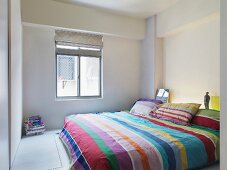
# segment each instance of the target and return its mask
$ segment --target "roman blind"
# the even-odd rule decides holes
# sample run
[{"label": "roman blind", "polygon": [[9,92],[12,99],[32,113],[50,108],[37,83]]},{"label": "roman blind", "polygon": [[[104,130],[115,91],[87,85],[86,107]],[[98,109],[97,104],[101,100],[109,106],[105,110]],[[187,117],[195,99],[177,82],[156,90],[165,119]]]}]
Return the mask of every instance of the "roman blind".
[{"label": "roman blind", "polygon": [[97,46],[101,47],[103,46],[103,42],[102,40],[103,36],[101,35],[92,34],[86,33],[76,32],[60,30],[56,30],[55,33],[55,41],[59,42],[63,42],[77,44],[81,44],[93,46]]},{"label": "roman blind", "polygon": [[103,42],[102,40],[103,36],[101,35],[92,34],[77,32],[61,30],[56,30],[55,33],[56,51],[57,55],[59,53],[67,55],[76,55],[87,56],[100,57],[102,54]]}]

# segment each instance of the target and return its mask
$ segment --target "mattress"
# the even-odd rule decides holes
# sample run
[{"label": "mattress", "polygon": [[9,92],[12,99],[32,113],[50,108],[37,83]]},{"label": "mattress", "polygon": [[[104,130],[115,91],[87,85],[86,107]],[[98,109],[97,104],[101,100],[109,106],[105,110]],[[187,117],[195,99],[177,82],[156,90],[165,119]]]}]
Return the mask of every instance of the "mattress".
[{"label": "mattress", "polygon": [[193,125],[189,126],[178,125],[170,122],[153,118],[148,118],[136,115],[133,115],[127,112],[104,112],[106,113],[92,114],[79,114],[67,116],[64,122],[64,126],[59,136],[65,145],[71,157],[71,169],[82,170],[107,170],[111,169],[116,170],[120,169],[125,170],[176,170],[193,169],[211,164],[219,160],[219,132],[208,128]]}]

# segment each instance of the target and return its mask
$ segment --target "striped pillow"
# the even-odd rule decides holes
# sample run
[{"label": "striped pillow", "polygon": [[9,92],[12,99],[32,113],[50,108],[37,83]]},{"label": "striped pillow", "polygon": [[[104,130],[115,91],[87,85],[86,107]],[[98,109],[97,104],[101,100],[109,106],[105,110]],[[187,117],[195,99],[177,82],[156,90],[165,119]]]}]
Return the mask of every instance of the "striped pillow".
[{"label": "striped pillow", "polygon": [[196,116],[193,118],[192,123],[200,126],[204,126],[212,129],[219,130],[220,130],[220,111],[212,110],[210,110],[200,109]]},{"label": "striped pillow", "polygon": [[198,111],[200,106],[201,106],[200,104],[190,103],[165,103],[157,110],[153,113],[153,116],[160,119],[170,121],[177,124],[188,125],[190,125],[190,123],[193,117]]}]

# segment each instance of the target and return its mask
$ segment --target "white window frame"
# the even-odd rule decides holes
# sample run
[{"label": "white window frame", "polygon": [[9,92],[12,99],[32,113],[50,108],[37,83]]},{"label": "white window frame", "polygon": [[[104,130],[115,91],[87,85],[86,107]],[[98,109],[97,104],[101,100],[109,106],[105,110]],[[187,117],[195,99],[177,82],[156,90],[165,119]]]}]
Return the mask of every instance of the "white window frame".
[{"label": "white window frame", "polygon": [[[102,85],[103,85],[102,81],[103,77],[102,70],[102,48],[98,47],[100,50],[99,52],[88,50],[85,48],[91,48],[94,46],[88,46],[81,44],[73,44],[77,47],[81,47],[81,49],[86,49],[85,50],[75,49],[63,49],[57,48],[57,46],[59,42],[55,41],[55,70],[56,74],[55,83],[56,90],[55,91],[55,96],[57,100],[68,100],[87,99],[101,99],[102,97]],[[57,93],[58,73],[58,64],[57,59],[58,55],[74,56],[77,57],[77,81],[77,96],[58,96]],[[99,73],[99,95],[81,96],[80,93],[81,84],[80,83],[80,58],[82,57],[90,57],[99,58],[99,68],[100,66]],[[87,54],[83,55],[83,52],[85,51],[86,54],[86,51],[87,51]],[[96,48],[95,46],[94,48]]]}]

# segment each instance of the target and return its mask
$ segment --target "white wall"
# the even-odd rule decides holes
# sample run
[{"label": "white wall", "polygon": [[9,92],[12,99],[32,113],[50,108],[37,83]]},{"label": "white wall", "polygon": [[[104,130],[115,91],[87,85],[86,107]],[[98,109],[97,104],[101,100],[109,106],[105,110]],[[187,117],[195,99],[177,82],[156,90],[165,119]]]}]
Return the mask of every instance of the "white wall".
[{"label": "white wall", "polygon": [[141,97],[146,98],[154,98],[156,94],[157,89],[163,87],[163,66],[162,62],[163,62],[162,58],[163,54],[162,55],[163,49],[163,40],[160,38],[156,38],[156,16],[152,16],[154,17],[149,17],[146,21],[146,30],[145,37],[142,41],[141,55],[140,58],[141,62],[140,83],[140,89]]},{"label": "white wall", "polygon": [[162,88],[164,88],[163,83],[163,61],[164,63],[163,58],[163,44],[164,42],[162,38],[157,38],[156,36],[155,45],[155,58],[154,62],[155,64],[154,66],[155,70],[154,75],[155,73],[154,83],[154,87],[155,93],[156,95],[157,89]]},{"label": "white wall", "polygon": [[221,165],[221,167],[220,165],[221,170],[225,170],[227,166],[226,156],[227,146],[227,89],[226,91],[227,83],[227,75],[226,77],[227,71],[227,1],[225,0],[221,0],[221,58],[220,56],[221,60],[221,150],[220,148],[221,154],[221,162],[220,160]]},{"label": "white wall", "polygon": [[39,24],[44,25],[74,29],[88,31],[103,33],[117,36],[138,39],[143,39],[145,30],[145,19],[140,19],[134,18],[122,15],[119,15],[104,11],[92,8],[58,2],[53,0],[22,0],[22,14],[23,22]]},{"label": "white wall", "polygon": [[9,114],[8,107],[8,5],[7,0],[0,0],[0,52],[0,161],[1,159],[0,168],[2,170],[8,170],[9,168],[9,134],[8,127],[9,129],[8,120],[8,112]]},{"label": "white wall", "polygon": [[169,88],[171,92],[171,102],[196,102],[203,103],[203,97],[206,91],[210,91],[210,95],[220,95],[220,82],[219,73],[220,61],[219,57],[220,53],[220,8],[219,10],[220,0],[181,0],[166,10],[157,15],[156,28],[156,36],[162,40],[158,45],[156,42],[156,50],[162,46],[163,52],[163,57],[155,57],[159,63],[163,60],[163,69],[158,71],[163,73],[163,81],[162,83],[164,88]]},{"label": "white wall", "polygon": [[196,102],[203,103],[203,97],[206,91],[210,91],[210,95],[220,95],[220,69],[220,61],[219,57],[220,53],[220,24],[219,17],[207,23],[199,26],[189,30],[184,31],[172,36],[168,37],[164,39],[164,86],[170,89],[171,93],[171,102]]},{"label": "white wall", "polygon": [[139,98],[139,87],[140,81],[139,77],[140,69],[140,41],[114,37],[104,36],[103,70],[103,99],[93,100],[55,101],[55,68],[54,29],[45,27],[36,27],[24,26],[23,29],[24,39],[23,43],[24,47],[23,72],[23,108],[24,116],[39,114],[41,115],[46,123],[48,129],[62,128],[64,117],[69,114],[76,113],[94,112],[101,111],[116,111],[130,108],[135,100]]},{"label": "white wall", "polygon": [[155,17],[151,17],[146,20],[146,31],[144,40],[142,42],[142,49],[141,51],[142,53],[140,57],[141,61],[140,84],[141,97],[146,98],[153,98],[155,94],[154,86],[155,74],[155,30]]},{"label": "white wall", "polygon": [[186,26],[184,25],[191,25],[192,23],[197,24],[196,21],[206,17],[220,11],[219,10],[220,0],[180,0],[174,5],[166,10],[162,12],[157,15],[157,36],[160,37],[164,37],[170,34],[171,34],[177,30],[180,30]]},{"label": "white wall", "polygon": [[11,0],[10,3],[11,4],[10,11],[10,65],[10,87],[11,85],[10,94],[10,98],[11,96],[10,103],[10,108],[11,115],[10,113],[11,129],[11,164],[12,164],[17,149],[21,139],[22,119],[22,25],[21,20],[20,1],[16,0]]}]

